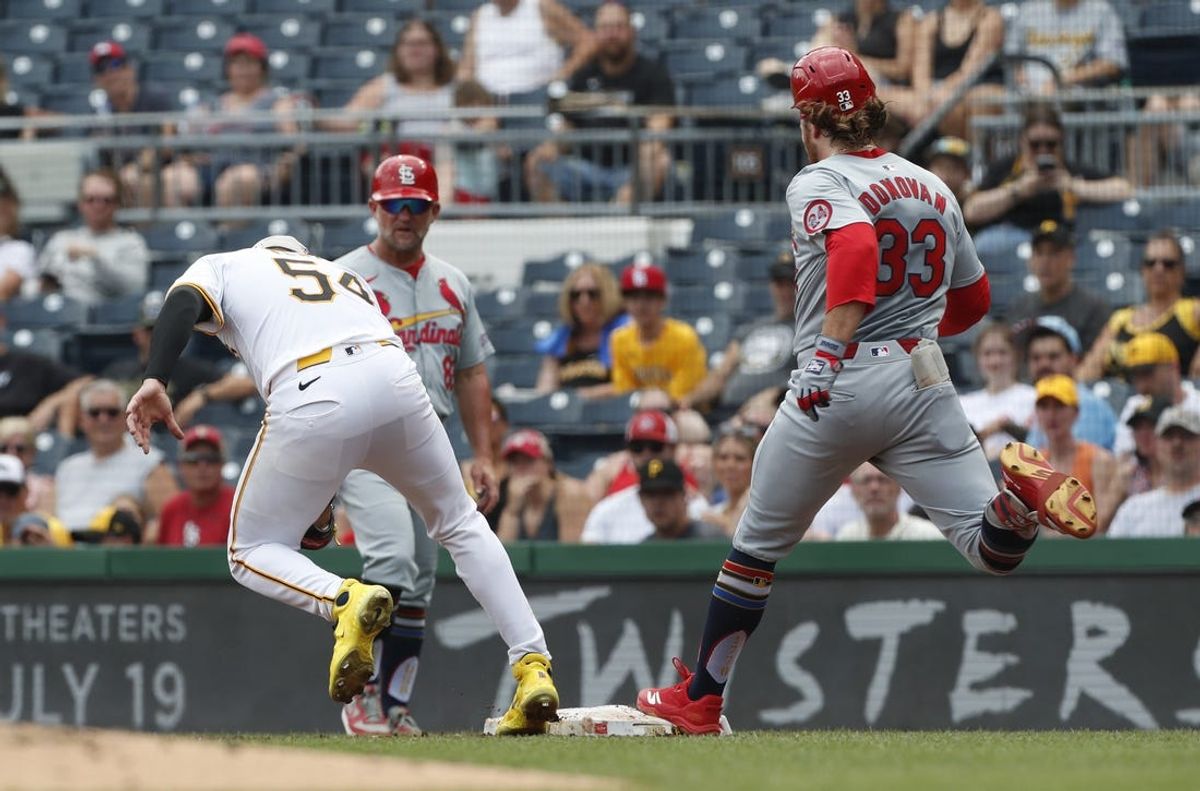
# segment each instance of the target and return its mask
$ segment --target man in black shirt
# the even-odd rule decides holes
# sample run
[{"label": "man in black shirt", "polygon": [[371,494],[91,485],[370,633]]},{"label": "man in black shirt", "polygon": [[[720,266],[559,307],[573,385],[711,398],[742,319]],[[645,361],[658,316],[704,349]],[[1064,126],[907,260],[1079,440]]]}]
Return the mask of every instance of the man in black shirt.
[{"label": "man in black shirt", "polygon": [[[595,27],[598,45],[596,57],[573,75],[568,85],[569,93],[558,102],[558,109],[565,114],[567,129],[627,128],[629,122],[611,109],[634,105],[674,105],[674,86],[664,66],[638,53],[628,7],[612,0],[602,4],[596,12]],[[639,200],[651,199],[660,193],[670,166],[670,155],[661,141],[644,141],[637,148],[637,185],[633,183],[633,161],[628,145],[617,143],[584,144],[572,151],[556,141],[547,141],[529,153],[525,165],[527,185],[535,202],[598,200],[631,203],[636,186]],[[645,130],[662,131],[670,128],[673,119],[667,114],[655,114],[644,119]]]},{"label": "man in black shirt", "polygon": [[56,415],[63,416],[62,407],[73,400],[78,390],[91,377],[82,377],[75,371],[45,357],[11,348],[11,333],[0,333],[0,417],[27,416],[37,431],[45,428]]}]

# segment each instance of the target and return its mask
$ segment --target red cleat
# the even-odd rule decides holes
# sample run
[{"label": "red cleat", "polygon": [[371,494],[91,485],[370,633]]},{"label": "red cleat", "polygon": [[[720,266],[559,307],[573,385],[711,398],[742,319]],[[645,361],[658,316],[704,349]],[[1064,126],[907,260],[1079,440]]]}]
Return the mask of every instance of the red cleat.
[{"label": "red cleat", "polygon": [[687,690],[692,674],[677,656],[672,662],[683,680],[671,687],[645,689],[640,691],[637,698],[637,708],[644,713],[664,719],[686,733],[696,735],[720,733],[723,698],[717,695],[706,695],[697,700],[690,700]]},{"label": "red cleat", "polygon": [[1031,510],[1036,512],[1040,523],[1067,535],[1083,539],[1090,537],[1096,531],[1096,507],[1094,497],[1078,479],[1056,471],[1036,449],[1025,443],[1009,442],[1000,454],[1000,464],[1006,488]]}]

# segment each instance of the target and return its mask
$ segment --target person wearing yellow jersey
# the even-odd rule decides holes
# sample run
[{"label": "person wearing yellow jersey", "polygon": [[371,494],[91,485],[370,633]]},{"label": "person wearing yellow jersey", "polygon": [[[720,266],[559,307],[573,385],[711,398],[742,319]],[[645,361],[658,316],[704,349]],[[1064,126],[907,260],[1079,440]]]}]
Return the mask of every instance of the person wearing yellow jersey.
[{"label": "person wearing yellow jersey", "polygon": [[1115,513],[1116,504],[1109,506],[1109,484],[1115,472],[1115,460],[1110,452],[1090,442],[1076,439],[1073,435],[1073,427],[1079,415],[1079,394],[1074,380],[1064,374],[1051,374],[1038,380],[1036,384],[1036,411],[1038,422],[1045,435],[1045,441],[1038,449],[1054,467],[1077,478],[1095,494],[1099,515]]},{"label": "person wearing yellow jersey", "polygon": [[663,270],[655,266],[631,266],[622,271],[620,282],[626,310],[632,321],[611,334],[612,382],[614,391],[618,394],[637,390],[663,390],[675,404],[698,386],[707,373],[707,354],[694,329],[686,323],[663,316],[666,299],[667,281]]},{"label": "person wearing yellow jersey", "polygon": [[1168,338],[1177,350],[1181,369],[1189,379],[1200,376],[1200,355],[1195,354],[1200,345],[1200,299],[1184,297],[1184,253],[1178,239],[1170,232],[1160,231],[1151,236],[1144,249],[1141,270],[1146,296],[1146,303],[1120,309],[1114,312],[1077,371],[1077,379],[1089,382],[1106,375],[1119,374],[1125,362],[1123,358],[1126,345],[1138,334],[1157,333]]}]

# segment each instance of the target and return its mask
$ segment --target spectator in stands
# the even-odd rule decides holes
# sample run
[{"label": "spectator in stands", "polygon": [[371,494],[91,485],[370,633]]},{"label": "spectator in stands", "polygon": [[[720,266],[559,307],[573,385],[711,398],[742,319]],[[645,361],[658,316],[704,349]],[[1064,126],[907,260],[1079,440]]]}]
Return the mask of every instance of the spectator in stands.
[{"label": "spectator in stands", "polygon": [[139,503],[127,495],[121,495],[110,505],[104,507],[90,520],[85,528],[70,531],[73,541],[77,543],[95,544],[111,546],[129,546],[143,543],[145,536],[143,514]]},{"label": "spectator in stands", "polygon": [[695,410],[678,409],[671,415],[679,431],[678,442],[672,457],[687,473],[689,484],[707,499],[712,497],[716,484],[713,465],[712,431],[704,417]]},{"label": "spectator in stands", "polygon": [[961,404],[969,422],[979,437],[989,459],[996,459],[1006,443],[1013,441],[1023,441],[1034,416],[1035,395],[1034,388],[1017,380],[1019,357],[1011,330],[1004,324],[991,324],[982,330],[973,343],[975,361],[984,382],[984,388],[961,395]]},{"label": "spectator in stands", "polygon": [[663,271],[654,265],[642,267],[631,265],[622,270],[620,283],[626,310],[632,321],[612,333],[611,343],[613,390],[618,394],[639,390],[663,390],[674,404],[692,392],[705,376],[707,369],[707,354],[695,331],[690,325],[663,315],[667,296],[667,281]]},{"label": "spectator in stands", "polygon": [[162,508],[159,527],[158,543],[167,546],[225,546],[227,539],[234,496],[234,488],[223,481],[222,470],[226,457],[223,439],[218,429],[207,425],[197,425],[186,432],[182,444],[182,453],[179,459],[179,469],[184,489],[166,501]]},{"label": "spectator in stands", "polygon": [[[166,150],[157,150],[151,146],[139,150],[127,149],[101,149],[101,163],[119,174],[127,194],[135,205],[146,207],[158,206],[176,207],[195,203],[200,194],[199,174],[190,163]],[[136,71],[124,47],[115,41],[102,41],[93,46],[89,55],[94,84],[104,98],[95,110],[103,121],[112,121],[114,117],[130,113],[168,113],[176,109],[165,95],[141,85]],[[93,130],[93,135],[121,137],[125,135],[142,136],[159,135],[164,138],[175,135],[174,124],[111,125],[99,122]]]},{"label": "spectator in stands", "polygon": [[1181,514],[1184,521],[1184,535],[1188,537],[1200,537],[1200,501],[1193,501],[1185,506]]},{"label": "spectator in stands", "polygon": [[1114,473],[1109,482],[1105,498],[1101,503],[1104,507],[1098,510],[1097,520],[1099,532],[1106,531],[1118,509],[1128,497],[1150,491],[1161,478],[1161,469],[1158,461],[1156,427],[1158,419],[1171,404],[1169,399],[1157,396],[1141,396],[1126,423],[1132,434],[1133,449],[1116,456]]},{"label": "spectator in stands", "polygon": [[[1039,317],[1023,332],[1025,339],[1024,349],[1030,380],[1036,384],[1044,378],[1056,375],[1073,376],[1081,351],[1080,339],[1074,328],[1059,316],[1048,315]],[[1088,386],[1077,386],[1078,414],[1071,432],[1077,440],[1089,442],[1105,449],[1112,449],[1115,440],[1116,419],[1108,402],[1094,393]],[[1039,448],[1045,444],[1047,438],[1036,421],[1025,439],[1027,443]]]},{"label": "spectator in stands", "polygon": [[12,528],[11,543],[15,546],[24,546],[70,548],[74,543],[71,535],[57,518],[40,513],[26,511],[14,521]]},{"label": "spectator in stands", "polygon": [[1167,338],[1175,347],[1180,364],[1190,377],[1200,376],[1200,355],[1195,354],[1200,346],[1200,299],[1183,296],[1185,273],[1184,251],[1178,238],[1167,230],[1151,234],[1143,253],[1141,271],[1146,297],[1146,303],[1120,309],[1112,313],[1104,329],[1092,345],[1077,374],[1082,381],[1092,381],[1105,375],[1115,375],[1121,372],[1124,346],[1137,335],[1149,332],[1158,333]]},{"label": "spectator in stands", "polygon": [[[1104,86],[1115,83],[1129,67],[1123,26],[1119,17],[1107,0],[1026,0],[1010,22],[1006,50],[1011,54],[1035,56],[1048,60],[1053,64],[1061,88]],[[1054,75],[1043,63],[1030,62],[1023,65],[1017,73],[1017,84],[1026,93],[1052,94],[1056,89]]]},{"label": "spectator in stands", "polygon": [[536,389],[540,394],[571,388],[586,399],[613,395],[610,338],[614,331],[628,322],[628,317],[624,312],[620,292],[616,280],[605,266],[586,262],[570,272],[564,280],[559,296],[558,311],[562,322],[551,335],[536,344],[536,351],[543,356]]},{"label": "spectator in stands", "polygon": [[[1138,186],[1196,184],[1200,179],[1200,138],[1194,123],[1152,121],[1139,119],[1138,125],[1127,138],[1127,147],[1131,177]],[[1145,114],[1183,114],[1194,115],[1200,108],[1200,93],[1188,91],[1177,95],[1155,93],[1150,95],[1142,109]]]},{"label": "spectator in stands", "polygon": [[719,485],[722,499],[703,515],[703,521],[719,527],[726,536],[732,536],[748,501],[752,462],[762,433],[753,427],[728,425],[719,432],[713,446],[713,465],[716,481]]},{"label": "spectator in stands", "polygon": [[719,365],[711,369],[701,383],[691,392],[679,399],[681,409],[713,404],[723,417],[763,391],[770,391],[770,398],[776,399],[780,390],[786,387],[790,373],[796,366],[796,358],[792,350],[794,337],[795,265],[790,248],[781,252],[769,268],[769,287],[773,310],[771,315],[755,319],[739,327],[724,351]]},{"label": "spectator in stands", "polygon": [[964,204],[975,188],[971,175],[971,166],[970,162],[971,148],[968,142],[962,138],[947,136],[935,140],[926,151],[926,167],[946,184],[960,204]]},{"label": "spectator in stands", "polygon": [[1038,380],[1036,386],[1036,409],[1037,419],[1046,439],[1037,447],[1057,470],[1062,470],[1079,479],[1095,495],[1098,510],[1103,510],[1109,484],[1115,469],[1114,457],[1110,452],[1099,446],[1086,441],[1077,440],[1073,435],[1073,427],[1080,413],[1078,389],[1073,379],[1065,374],[1051,374]]},{"label": "spectator in stands", "polygon": [[508,436],[503,443],[500,455],[506,461],[508,474],[502,484],[507,496],[498,521],[497,536],[506,543],[529,540],[578,543],[592,501],[588,496],[583,482],[556,471],[552,452],[546,438],[541,432],[531,429],[522,429]]},{"label": "spectator in stands", "polygon": [[16,456],[5,453],[0,455],[0,545],[12,545],[15,541],[14,529],[16,521],[26,512],[26,502],[25,469],[21,461]]},{"label": "spectator in stands", "polygon": [[1075,238],[1069,227],[1054,220],[1043,220],[1034,233],[1028,266],[1039,286],[1037,291],[1025,293],[1013,303],[1009,318],[1015,324],[1028,323],[1043,315],[1054,315],[1066,320],[1077,332],[1083,347],[1090,349],[1104,328],[1109,307],[1107,300],[1073,280],[1075,261]]},{"label": "spectator in stands", "polygon": [[127,396],[116,382],[100,379],[89,383],[80,391],[81,425],[89,449],[63,459],[56,472],[56,514],[71,532],[87,530],[92,520],[122,497],[132,498],[146,515],[146,543],[155,543],[157,536],[157,521],[162,505],[179,490],[160,452],[154,449],[145,455],[125,436],[124,413]]},{"label": "spectator in stands", "polygon": [[0,169],[0,302],[18,297],[27,283],[33,288],[36,284],[36,251],[30,243],[20,238],[20,197],[8,174]]},{"label": "spectator in stands", "polygon": [[[90,378],[46,357],[12,348],[9,333],[2,333],[0,337],[0,417],[27,416],[33,431],[43,430],[57,417],[62,419],[67,411],[63,406],[76,396]],[[62,427],[73,426],[73,421],[63,420]]]},{"label": "spectator in stands", "polygon": [[[888,96],[887,86],[909,86],[912,80],[916,32],[916,23],[910,11],[893,9],[887,0],[855,0],[849,10],[833,15],[817,33],[812,42],[813,47],[827,45],[839,46],[856,54],[867,68],[880,91],[881,98]],[[912,98],[908,92],[903,92],[904,99]]]},{"label": "spectator in stands", "polygon": [[977,227],[999,224],[996,229],[988,229],[975,238],[982,257],[988,249],[986,232],[995,237],[990,243],[1006,248],[1028,239],[1029,233],[1047,218],[1065,224],[1074,223],[1077,204],[1121,202],[1133,195],[1132,185],[1123,177],[1106,175],[1088,166],[1066,161],[1064,149],[1064,126],[1058,112],[1049,103],[1032,103],[1024,112],[1018,155],[994,162],[988,169],[978,190],[971,195],[963,207],[964,218],[969,225]]},{"label": "spectator in stands", "polygon": [[[155,322],[162,307],[164,296],[160,291],[147,292],[142,301],[139,322],[130,332],[134,354],[115,359],[107,365],[101,373],[102,377],[116,382],[132,392],[142,383],[149,354],[151,336]],[[173,402],[185,401],[195,389],[217,382],[222,375],[214,362],[191,355],[185,355],[180,358],[173,371],[170,393]],[[254,393],[254,385],[250,380],[250,393]],[[211,394],[206,397],[211,401]]]},{"label": "spectator in stands", "polygon": [[43,291],[61,291],[63,295],[89,306],[105,301],[144,293],[149,273],[149,256],[145,241],[138,231],[117,227],[115,214],[121,203],[122,190],[119,178],[110,169],[87,172],[81,179],[77,206],[84,223],[81,227],[62,230],[53,235],[42,250],[39,260]]},{"label": "spectator in stands", "polygon": [[[989,6],[982,0],[951,0],[945,7],[924,16],[917,25],[913,63],[913,101],[910,105],[925,114],[934,112],[950,99],[969,77],[1002,49],[1004,42],[1004,21],[998,9]],[[939,126],[944,132],[961,138],[968,136],[970,116],[983,108],[982,100],[1002,94],[1003,70],[998,63],[993,65],[944,119]]]},{"label": "spectator in stands", "polygon": [[[455,64],[437,29],[424,19],[412,17],[397,30],[386,71],[368,81],[354,94],[343,109],[349,112],[375,111],[390,116],[392,138],[396,140],[414,140],[423,135],[437,135],[448,129],[447,117],[429,117],[427,113],[448,109],[453,105],[453,84]],[[363,127],[363,122],[354,118],[324,120],[322,127],[334,131],[356,131]],[[417,118],[405,117],[415,112],[424,117]]]},{"label": "spectator in stands", "polygon": [[[665,67],[657,61],[638,53],[629,8],[613,0],[601,4],[595,18],[598,47],[595,58],[576,72],[568,82],[568,94],[555,100],[557,109],[565,114],[564,127],[568,129],[629,128],[629,119],[611,114],[612,109],[630,106],[671,105],[675,103],[675,88]],[[661,140],[649,140],[638,143],[636,171],[632,159],[635,153],[625,144],[590,144],[572,152],[567,146],[552,139],[536,147],[525,160],[526,179],[533,201],[542,202],[599,200],[627,204],[635,200],[651,200],[661,193],[671,162],[670,154]],[[672,115],[658,113],[645,118],[645,128],[652,132],[664,131],[672,127]],[[599,109],[607,111],[599,116],[588,112]],[[639,182],[632,181],[636,172]]]},{"label": "spectator in stands", "polygon": [[1161,466],[1161,480],[1158,487],[1146,493],[1135,495],[1126,500],[1117,511],[1108,532],[1109,537],[1176,537],[1184,535],[1183,508],[1200,496],[1200,413],[1183,406],[1172,406],[1163,412],[1156,426],[1158,459]]},{"label": "spectator in stands", "polygon": [[[452,196],[455,203],[485,203],[500,199],[501,165],[513,157],[511,147],[484,142],[464,141],[453,144],[451,157],[446,158],[446,167],[442,169],[444,182],[453,186]],[[477,81],[469,80],[455,84],[453,105],[457,109],[475,108],[481,110],[478,116],[452,120],[448,128],[457,133],[468,132],[486,136],[500,129],[499,118],[482,110],[495,107],[495,98]]]},{"label": "spectator in stands", "polygon": [[54,509],[55,501],[53,476],[34,472],[33,468],[38,452],[34,430],[29,420],[23,417],[0,417],[0,454],[7,454],[17,457],[23,465],[26,494],[25,510],[51,513]]},{"label": "spectator in stands", "polygon": [[720,528],[690,517],[683,470],[673,460],[651,460],[638,468],[639,481],[638,496],[641,507],[654,530],[641,542],[667,541],[696,539],[716,539],[725,537]]},{"label": "spectator in stands", "polygon": [[900,511],[898,505],[902,489],[896,482],[869,463],[864,463],[851,474],[850,489],[855,501],[862,512],[862,517],[844,524],[835,532],[834,539],[840,541],[887,540],[934,540],[943,538],[943,534],[932,522]]},{"label": "spectator in stands", "polygon": [[[215,117],[201,127],[206,135],[297,134],[300,128],[289,116],[295,105],[290,96],[274,91],[269,83],[268,49],[261,39],[249,33],[238,33],[229,39],[224,49],[224,73],[230,89],[221,95],[211,109]],[[263,149],[236,146],[214,149],[202,172],[218,206],[225,207],[259,204],[265,195],[277,192],[288,184],[298,159],[296,151],[288,150],[278,153]],[[250,120],[244,116],[270,114],[274,117],[267,120]]]},{"label": "spectator in stands", "polygon": [[[538,91],[554,80],[566,80],[593,56],[596,44],[594,35],[570,10],[557,0],[492,0],[483,3],[473,14],[464,41],[456,77],[461,81],[476,80],[491,94],[501,98]],[[564,59],[563,48],[569,49],[569,56]]]},{"label": "spectator in stands", "polygon": [[1126,421],[1144,400],[1140,396],[1158,396],[1168,399],[1170,404],[1184,407],[1192,411],[1200,412],[1200,393],[1191,382],[1182,378],[1177,349],[1166,336],[1156,332],[1143,332],[1130,340],[1124,347],[1122,358],[1127,378],[1136,394],[1128,399],[1121,412],[1114,449],[1118,456],[1133,449],[1132,437]]},{"label": "spectator in stands", "polygon": [[[586,482],[589,495],[598,501],[588,515],[581,540],[585,543],[638,543],[654,531],[637,497],[638,468],[653,460],[673,460],[680,433],[674,422],[665,412],[643,411],[633,416],[626,427],[627,450],[601,460]],[[689,513],[698,519],[709,507],[706,499],[699,492],[690,474],[684,471],[689,495]]]}]

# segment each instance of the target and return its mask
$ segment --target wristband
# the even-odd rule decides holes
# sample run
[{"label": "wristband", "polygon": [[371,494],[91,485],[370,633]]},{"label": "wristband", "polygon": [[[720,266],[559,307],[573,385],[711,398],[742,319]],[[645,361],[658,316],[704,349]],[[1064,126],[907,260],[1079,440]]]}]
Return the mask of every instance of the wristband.
[{"label": "wristband", "polygon": [[815,345],[815,356],[824,358],[836,361],[840,361],[845,355],[847,344],[841,342],[823,335],[819,335],[816,340]]}]

